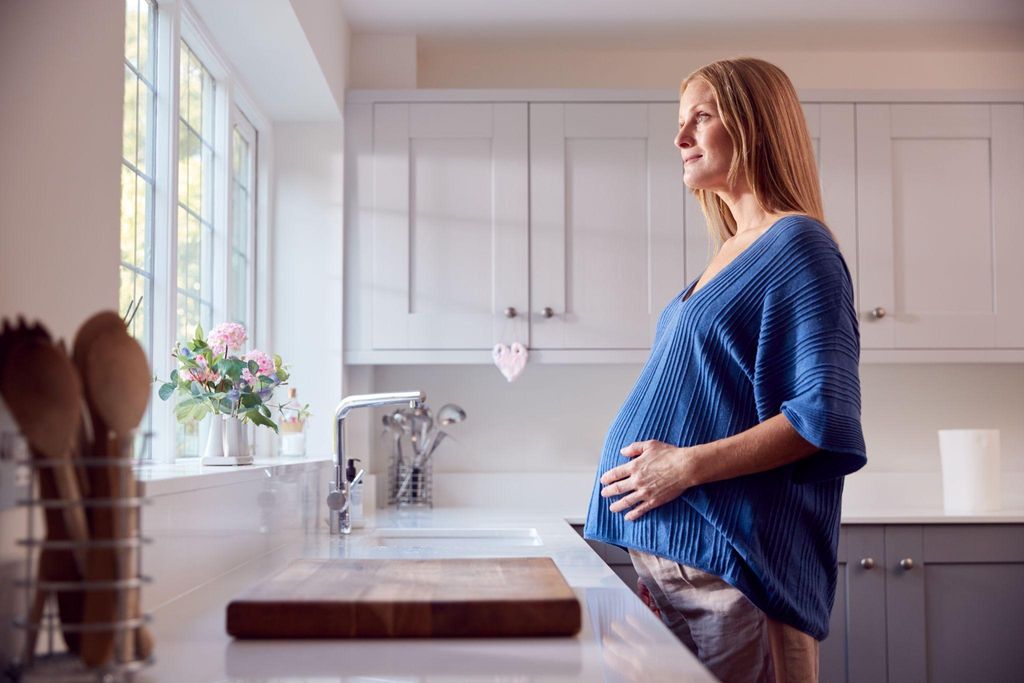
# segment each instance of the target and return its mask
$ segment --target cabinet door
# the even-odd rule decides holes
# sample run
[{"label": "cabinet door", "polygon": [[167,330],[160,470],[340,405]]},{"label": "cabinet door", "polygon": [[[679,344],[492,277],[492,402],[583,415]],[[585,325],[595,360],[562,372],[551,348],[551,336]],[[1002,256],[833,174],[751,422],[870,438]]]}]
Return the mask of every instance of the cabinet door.
[{"label": "cabinet door", "polygon": [[527,111],[525,103],[497,104],[484,103],[424,104],[376,104],[374,112],[372,344],[377,349],[488,349],[497,341],[529,343],[526,316],[505,317],[505,309],[528,310],[528,224]]},{"label": "cabinet door", "polygon": [[685,284],[683,238],[683,201],[682,164],[673,143],[679,110],[675,104],[613,103],[537,103],[530,106],[531,336],[533,346],[543,349],[645,349],[651,346],[654,328],[661,310]]},{"label": "cabinet door", "polygon": [[856,156],[854,108],[852,104],[806,103],[803,108],[816,157],[826,223],[835,236],[851,274],[855,292],[857,291],[858,275],[856,205]]},{"label": "cabinet door", "polygon": [[[991,348],[1024,346],[1024,269],[1017,263],[1024,252],[1024,124],[1024,106],[1016,104],[857,104],[857,167],[861,332],[864,348]],[[884,318],[871,314],[884,308]]]},{"label": "cabinet door", "polygon": [[820,646],[820,680],[824,683],[875,683],[886,680],[886,638],[884,544],[884,528],[880,526],[851,525],[842,527],[838,555],[839,564],[836,597],[830,620],[830,634]]},{"label": "cabinet door", "polygon": [[[891,527],[886,530],[888,568],[890,680],[928,680],[936,683],[966,681],[1017,681],[1024,670],[1024,650],[1020,641],[1024,628],[1024,525],[938,525]],[[913,565],[900,566],[903,559],[912,559]]]}]

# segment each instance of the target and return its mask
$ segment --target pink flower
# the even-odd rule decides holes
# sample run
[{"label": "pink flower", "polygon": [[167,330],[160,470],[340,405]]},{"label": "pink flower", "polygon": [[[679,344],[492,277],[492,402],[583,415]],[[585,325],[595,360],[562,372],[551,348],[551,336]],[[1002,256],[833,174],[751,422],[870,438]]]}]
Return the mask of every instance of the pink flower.
[{"label": "pink flower", "polygon": [[197,355],[195,361],[199,368],[189,370],[189,375],[192,380],[204,384],[210,382],[217,384],[221,379],[220,374],[209,368],[205,357],[201,355]]},{"label": "pink flower", "polygon": [[[242,360],[247,362],[254,361],[257,363],[258,367],[257,375],[268,377],[273,374],[275,367],[273,358],[267,354],[257,349],[254,349],[243,355]],[[248,369],[244,369],[242,375],[243,380],[252,386],[256,386],[257,383],[256,378]]]},{"label": "pink flower", "polygon": [[222,323],[214,328],[210,333],[208,339],[208,343],[215,354],[222,355],[226,355],[228,351],[236,350],[240,350],[247,339],[247,335],[243,325],[236,323]]}]

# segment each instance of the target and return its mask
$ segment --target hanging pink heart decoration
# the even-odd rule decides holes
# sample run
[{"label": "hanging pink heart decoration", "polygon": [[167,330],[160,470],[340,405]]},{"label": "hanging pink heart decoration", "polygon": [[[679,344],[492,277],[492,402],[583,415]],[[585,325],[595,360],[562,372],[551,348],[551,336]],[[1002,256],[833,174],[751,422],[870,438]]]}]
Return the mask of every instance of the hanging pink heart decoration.
[{"label": "hanging pink heart decoration", "polygon": [[514,342],[510,347],[500,343],[495,346],[492,351],[492,357],[495,364],[509,383],[518,378],[524,369],[528,358],[528,351],[520,342]]}]

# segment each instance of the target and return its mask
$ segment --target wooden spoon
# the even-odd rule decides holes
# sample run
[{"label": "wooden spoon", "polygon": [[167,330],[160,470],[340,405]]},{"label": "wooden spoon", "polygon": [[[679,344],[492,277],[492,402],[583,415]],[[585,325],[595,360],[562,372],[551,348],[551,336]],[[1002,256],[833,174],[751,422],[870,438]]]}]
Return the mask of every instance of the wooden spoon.
[{"label": "wooden spoon", "polygon": [[[48,541],[72,540],[81,542],[88,539],[88,530],[75,475],[69,457],[79,417],[80,392],[77,374],[64,352],[51,344],[47,333],[39,326],[29,328],[23,324],[12,330],[5,323],[2,362],[0,366],[0,392],[28,442],[35,458],[50,460],[54,465],[39,467],[39,485],[41,499],[65,502],[65,507],[44,509]],[[40,581],[79,581],[85,570],[85,548],[80,546],[72,551],[45,549],[40,553],[38,575]],[[82,596],[74,591],[59,591],[57,597],[62,624],[68,625],[81,623]],[[38,587],[28,620],[38,626],[48,593]],[[29,631],[26,643],[26,657],[31,660],[39,630]],[[69,651],[77,651],[77,634],[65,630],[64,635]]]},{"label": "wooden spoon", "polygon": [[[82,580],[82,575],[78,570],[72,554],[69,550],[45,548],[40,553],[37,570],[38,582],[54,582],[75,583]],[[84,601],[80,590],[55,591],[60,619],[62,626],[78,625],[82,623]],[[37,628],[29,631],[25,646],[25,661],[30,662],[33,658],[45,603],[49,593],[41,588],[37,588],[28,621]],[[48,541],[69,539],[61,512],[55,508],[47,508],[45,512]],[[44,499],[56,499],[58,495],[53,475],[46,467],[39,472],[40,495]],[[68,651],[77,654],[79,650],[79,633],[64,628],[63,635]]]},{"label": "wooden spoon", "polygon": [[[77,541],[88,541],[88,529],[74,469],[69,457],[77,430],[80,413],[80,381],[66,354],[53,345],[38,338],[31,338],[7,351],[0,378],[0,389],[11,412],[36,456],[53,462],[52,473],[60,499],[67,504],[63,509],[64,524],[71,539]],[[85,555],[80,547],[73,552],[80,569],[85,570]]]},{"label": "wooden spoon", "polygon": [[[72,358],[80,376],[84,382],[86,371],[86,360],[95,340],[105,333],[113,331],[126,331],[126,326],[117,311],[108,310],[96,313],[87,319],[76,332],[72,348]],[[96,422],[95,417],[86,410],[86,415],[82,422],[82,429],[79,434],[79,452],[84,456],[96,455],[94,448],[105,449],[107,444],[101,436],[104,432],[105,426]],[[83,470],[79,472],[81,490],[85,493],[89,492],[89,478]]]},{"label": "wooden spoon", "polygon": [[[85,386],[96,434],[94,453],[99,457],[119,458],[129,453],[127,440],[144,415],[149,400],[151,375],[145,353],[137,341],[128,335],[121,322],[119,328],[110,328],[99,333],[91,340],[85,361]],[[152,649],[152,639],[145,628],[123,630],[121,639],[116,639],[114,631],[84,632],[82,639],[82,658],[88,666],[102,666],[111,660],[116,642],[120,645],[118,652],[121,662],[135,659],[137,633],[141,650]],[[85,619],[88,624],[138,618],[138,589],[126,589],[123,594],[123,609],[119,610],[116,592],[99,590],[86,593]],[[99,549],[89,554],[86,578],[92,582],[136,578],[133,552]],[[106,468],[93,468],[90,474],[91,485],[96,495],[111,498],[133,498],[137,493],[134,475],[129,467],[112,465]],[[125,539],[137,535],[137,511],[130,508],[112,509],[96,508],[93,520],[94,538]]]}]

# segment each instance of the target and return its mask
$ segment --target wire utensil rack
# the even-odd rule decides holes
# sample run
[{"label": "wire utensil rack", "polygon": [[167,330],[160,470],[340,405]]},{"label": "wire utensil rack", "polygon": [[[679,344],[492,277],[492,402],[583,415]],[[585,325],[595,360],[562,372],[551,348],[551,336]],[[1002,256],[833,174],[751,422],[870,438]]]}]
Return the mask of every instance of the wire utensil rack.
[{"label": "wire utensil rack", "polygon": [[421,506],[432,507],[433,501],[433,495],[432,458],[424,459],[420,458],[404,459],[395,449],[392,453],[388,469],[388,492],[389,504],[394,504],[400,506]]},{"label": "wire utensil rack", "polygon": [[[94,481],[98,477],[109,477],[112,491],[137,494],[102,497],[83,496],[77,501],[41,494],[48,486],[51,490],[55,467],[68,467],[68,461],[27,457],[28,448],[18,448],[14,460],[29,473],[25,495],[16,502],[26,515],[26,536],[16,541],[24,550],[24,576],[13,581],[17,590],[23,591],[24,608],[11,622],[24,635],[20,654],[6,673],[14,681],[131,681],[139,671],[153,663],[151,636],[143,632],[152,615],[138,611],[140,588],[152,580],[142,574],[142,548],[152,540],[141,535],[141,508],[150,501],[136,490],[132,456],[75,458],[71,463],[80,482]],[[48,528],[72,506],[81,506],[88,517],[104,515],[123,531],[112,538],[56,539]],[[112,655],[101,666],[87,666],[80,655],[86,640],[97,635],[109,645],[112,638]],[[91,558],[95,553],[104,554],[116,569],[113,577],[89,578],[77,566],[76,558]],[[101,620],[86,619],[86,601],[102,604]],[[2,440],[5,450],[12,440],[7,433]],[[149,433],[140,436],[144,452]]]}]

